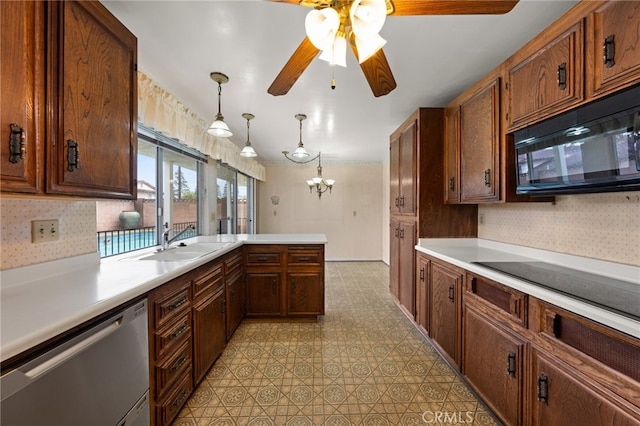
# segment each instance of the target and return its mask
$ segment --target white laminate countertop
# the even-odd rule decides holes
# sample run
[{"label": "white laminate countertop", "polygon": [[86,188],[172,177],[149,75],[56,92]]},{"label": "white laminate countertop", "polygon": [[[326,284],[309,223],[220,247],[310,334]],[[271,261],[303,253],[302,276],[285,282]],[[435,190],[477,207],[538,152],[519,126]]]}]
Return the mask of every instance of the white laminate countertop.
[{"label": "white laminate countertop", "polygon": [[[640,319],[635,319],[580,300],[570,296],[500,272],[472,263],[478,262],[525,261],[541,261],[627,282],[638,285],[638,294],[640,294],[640,267],[604,261],[486,240],[471,238],[445,238],[441,239],[421,239],[416,247],[417,250],[445,261],[477,274],[501,283],[540,299],[640,339]],[[640,304],[640,295],[636,302]]]},{"label": "white laminate countertop", "polygon": [[95,253],[0,272],[0,354],[3,361],[48,340],[109,310],[145,294],[156,287],[220,256],[244,244],[327,244],[327,238],[321,234],[247,234],[243,235],[220,235],[196,237],[180,241],[185,243],[204,242],[221,242],[230,244],[217,251],[188,261],[131,261],[132,256],[138,257],[143,253],[155,253],[157,246],[102,259]]}]

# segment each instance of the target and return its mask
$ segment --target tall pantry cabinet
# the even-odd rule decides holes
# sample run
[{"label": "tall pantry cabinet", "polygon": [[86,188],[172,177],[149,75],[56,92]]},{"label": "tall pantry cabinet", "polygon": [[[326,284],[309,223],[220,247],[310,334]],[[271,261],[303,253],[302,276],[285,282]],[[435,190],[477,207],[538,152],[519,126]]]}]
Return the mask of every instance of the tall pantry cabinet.
[{"label": "tall pantry cabinet", "polygon": [[415,255],[414,247],[421,238],[477,237],[477,205],[445,205],[442,184],[444,177],[444,108],[419,108],[400,125],[390,136],[390,291],[407,315],[415,319],[416,315],[416,306],[424,306],[419,300],[416,304]]}]

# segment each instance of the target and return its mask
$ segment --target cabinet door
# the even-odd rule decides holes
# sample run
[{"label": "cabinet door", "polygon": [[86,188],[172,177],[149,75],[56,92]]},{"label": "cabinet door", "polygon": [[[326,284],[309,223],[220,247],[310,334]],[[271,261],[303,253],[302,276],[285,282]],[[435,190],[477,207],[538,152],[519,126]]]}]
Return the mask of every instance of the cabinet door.
[{"label": "cabinet door", "polygon": [[291,316],[300,315],[324,315],[324,286],[322,272],[318,271],[316,272],[288,272],[287,277],[287,315]]},{"label": "cabinet door", "polygon": [[461,154],[460,183],[460,198],[462,202],[473,203],[492,201],[498,201],[500,192],[498,187],[499,177],[499,145],[500,141],[499,126],[499,78],[488,85],[462,104],[460,108],[460,150]]},{"label": "cabinet door", "polygon": [[415,223],[403,223],[400,224],[399,241],[399,299],[400,303],[410,317],[415,320],[415,261],[416,227]]},{"label": "cabinet door", "polygon": [[416,215],[417,165],[417,123],[414,119],[411,124],[402,131],[400,149],[400,164],[399,168],[400,188],[400,210],[402,214],[412,215]]},{"label": "cabinet door", "polygon": [[400,141],[401,137],[399,135],[391,139],[390,144],[390,210],[391,214],[400,214]]},{"label": "cabinet door", "polygon": [[47,192],[60,194],[99,197],[134,199],[136,195],[137,115],[137,78],[136,73],[137,39],[98,2],[65,1],[49,3],[51,31],[49,50],[51,85],[49,89],[49,108],[53,113],[52,118],[47,160]]},{"label": "cabinet door", "polygon": [[481,395],[485,401],[505,424],[521,424],[521,400],[524,381],[523,372],[523,360],[525,344],[524,340],[489,320],[481,313],[473,309],[469,305],[465,305],[464,323],[463,362],[463,373]]},{"label": "cabinet door", "polygon": [[2,77],[0,81],[0,156],[0,175],[2,192],[39,193],[42,188],[42,175],[39,175],[44,157],[41,152],[44,134],[44,117],[43,113],[45,72],[44,39],[45,35],[45,2],[16,2],[2,1],[0,5],[0,26],[2,30],[0,41],[0,73]]},{"label": "cabinet door", "polygon": [[[605,94],[622,87],[637,83],[640,78],[640,20],[640,2],[632,1],[605,2],[592,16],[593,28],[593,38],[590,43],[590,49],[589,53],[593,59],[593,77],[588,86],[592,96]],[[587,69],[588,76],[591,69]]]},{"label": "cabinet door", "polygon": [[418,254],[416,262],[417,266],[415,282],[416,282],[416,295],[415,299],[416,309],[416,322],[419,327],[425,334],[429,335],[429,311],[430,299],[428,283],[430,275],[430,267],[431,265],[429,259],[424,256]]},{"label": "cabinet door", "polygon": [[203,378],[216,359],[222,351],[226,343],[225,314],[225,296],[224,291],[219,291],[199,303],[193,306],[194,337],[194,377],[197,384]]},{"label": "cabinet door", "polygon": [[461,272],[449,268],[439,263],[432,262],[431,269],[431,284],[430,288],[431,302],[430,335],[435,342],[456,366],[460,364],[460,309],[459,307],[463,276]]},{"label": "cabinet door", "polygon": [[227,279],[226,287],[227,309],[227,322],[226,337],[228,341],[242,320],[244,316],[245,297],[243,276],[240,272]]},{"label": "cabinet door", "polygon": [[589,385],[590,381],[566,364],[562,363],[552,356],[544,353],[534,348],[532,352],[532,369],[533,373],[531,393],[532,397],[531,406],[534,425],[546,426],[585,425],[601,425],[630,426],[638,424],[639,419],[631,417],[623,405],[606,398],[601,392]]},{"label": "cabinet door", "polygon": [[444,162],[445,174],[445,196],[444,198],[446,203],[457,203],[460,201],[459,194],[459,157],[460,129],[459,114],[460,110],[458,106],[445,109],[445,147],[444,154],[445,158]]},{"label": "cabinet door", "polygon": [[281,312],[280,298],[281,276],[280,272],[268,273],[246,272],[246,309],[247,315],[257,316],[264,315],[279,315]]},{"label": "cabinet door", "polygon": [[582,80],[583,70],[583,26],[581,21],[536,52],[510,69],[508,78],[509,100],[510,107],[508,116],[508,120],[510,129],[522,126],[533,121],[538,121],[583,100]]}]

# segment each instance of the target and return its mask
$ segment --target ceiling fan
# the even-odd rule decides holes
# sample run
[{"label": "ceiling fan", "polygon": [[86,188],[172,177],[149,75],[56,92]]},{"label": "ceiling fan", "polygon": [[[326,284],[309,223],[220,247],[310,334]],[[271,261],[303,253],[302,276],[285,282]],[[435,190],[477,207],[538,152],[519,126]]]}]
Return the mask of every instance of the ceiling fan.
[{"label": "ceiling fan", "polygon": [[[322,51],[320,58],[326,60],[332,65],[345,65],[346,45],[350,45],[375,97],[387,95],[396,88],[396,83],[382,47],[387,42],[378,35],[386,16],[481,14],[503,14],[509,12],[517,4],[518,0],[268,0],[273,2],[299,5],[312,8],[305,20],[306,36],[268,89],[268,93],[277,96],[286,94],[315,57]],[[336,88],[333,80],[331,88]]]}]

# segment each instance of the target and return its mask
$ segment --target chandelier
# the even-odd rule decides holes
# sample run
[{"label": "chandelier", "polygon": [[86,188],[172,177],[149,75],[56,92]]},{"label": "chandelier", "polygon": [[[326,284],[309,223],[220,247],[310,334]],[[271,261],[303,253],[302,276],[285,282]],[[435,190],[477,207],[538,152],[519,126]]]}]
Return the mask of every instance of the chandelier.
[{"label": "chandelier", "polygon": [[318,159],[317,176],[307,180],[306,182],[309,187],[311,194],[315,188],[320,200],[322,194],[327,191],[331,192],[332,188],[335,183],[335,179],[324,179],[322,175],[321,152],[319,152],[317,156],[309,159],[305,159],[310,156],[304,147],[302,140],[302,121],[308,117],[304,114],[296,114],[295,117],[299,122],[300,136],[298,145],[296,149],[292,154],[293,158],[289,155],[289,151],[282,151],[284,157],[293,162],[299,164],[306,164]]}]

